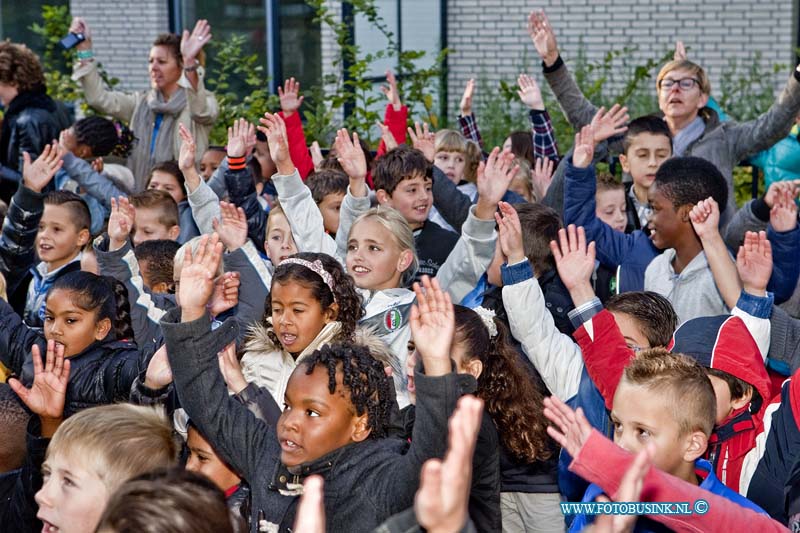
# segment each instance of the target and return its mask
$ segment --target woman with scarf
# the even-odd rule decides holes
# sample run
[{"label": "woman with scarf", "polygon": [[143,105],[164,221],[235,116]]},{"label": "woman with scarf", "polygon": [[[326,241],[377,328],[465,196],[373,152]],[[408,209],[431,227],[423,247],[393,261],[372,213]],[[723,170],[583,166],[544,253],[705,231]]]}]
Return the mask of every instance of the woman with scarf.
[{"label": "woman with scarf", "polygon": [[24,45],[5,41],[0,43],[0,104],[5,108],[0,135],[0,197],[7,202],[16,190],[21,177],[22,161],[22,152],[28,152],[32,161],[38,157],[45,146],[57,138],[60,130],[68,126],[69,122],[65,114],[46,93],[45,80],[42,66],[36,54]]},{"label": "woman with scarf", "polygon": [[204,71],[201,65],[202,48],[211,39],[210,26],[206,20],[199,20],[191,34],[185,29],[183,35],[161,34],[155,40],[149,53],[149,70],[151,87],[149,91],[128,93],[108,90],[98,72],[92,49],[91,31],[85,20],[75,16],[70,27],[70,32],[84,34],[85,40],[77,45],[78,62],[73,73],[73,79],[81,83],[87,103],[96,110],[128,123],[137,138],[132,154],[128,157],[128,166],[135,176],[135,192],[143,191],[150,169],[157,163],[178,159],[181,142],[178,125],[183,124],[192,134],[197,144],[198,158],[207,148],[209,134],[218,114],[218,107],[214,95],[205,89],[203,82]]}]

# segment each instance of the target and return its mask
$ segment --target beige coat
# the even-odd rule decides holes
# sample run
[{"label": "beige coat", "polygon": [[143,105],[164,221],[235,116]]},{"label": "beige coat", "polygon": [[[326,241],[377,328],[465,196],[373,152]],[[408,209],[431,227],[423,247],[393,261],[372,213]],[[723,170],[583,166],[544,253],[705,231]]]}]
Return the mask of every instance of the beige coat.
[{"label": "beige coat", "polygon": [[[88,105],[100,112],[127,123],[134,133],[154,126],[132,123],[138,107],[143,104],[149,91],[126,92],[109,90],[98,73],[96,62],[92,61],[82,65],[77,63],[73,71],[72,79],[81,83],[85,99]],[[198,162],[207,148],[209,135],[219,113],[218,105],[213,93],[205,89],[203,81],[204,75],[202,67],[198,71],[198,85],[195,91],[183,73],[179,85],[187,90],[187,105],[178,117],[178,123],[183,124],[192,134],[196,142],[196,158]],[[178,127],[175,127],[174,136],[172,140],[174,159],[178,159],[181,143]],[[137,190],[144,189],[144,183],[138,183],[144,177],[137,176]]]}]

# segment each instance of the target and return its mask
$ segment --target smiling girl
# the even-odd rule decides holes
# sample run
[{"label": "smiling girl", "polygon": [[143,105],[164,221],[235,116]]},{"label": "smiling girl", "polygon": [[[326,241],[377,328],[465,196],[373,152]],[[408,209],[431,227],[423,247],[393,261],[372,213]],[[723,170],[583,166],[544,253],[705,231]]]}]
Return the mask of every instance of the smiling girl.
[{"label": "smiling girl", "polygon": [[58,278],[48,293],[45,310],[43,335],[25,325],[21,319],[5,301],[0,301],[0,361],[17,375],[25,385],[29,386],[33,378],[31,348],[35,343],[43,354],[48,339],[63,346],[65,356],[71,360],[71,370],[65,412],[67,416],[84,408],[127,400],[135,377],[142,370],[130,323],[130,313],[126,289],[122,283],[111,278],[80,271],[75,271]]}]

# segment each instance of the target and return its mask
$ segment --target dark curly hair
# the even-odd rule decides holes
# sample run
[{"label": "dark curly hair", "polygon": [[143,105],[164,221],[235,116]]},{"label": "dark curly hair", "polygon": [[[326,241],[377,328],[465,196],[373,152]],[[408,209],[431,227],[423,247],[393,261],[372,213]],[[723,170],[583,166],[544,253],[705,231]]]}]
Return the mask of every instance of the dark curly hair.
[{"label": "dark curly hair", "polygon": [[[333,279],[334,292],[332,293],[319,274],[302,265],[291,263],[283,263],[276,268],[272,280],[272,288],[276,283],[284,285],[290,282],[296,282],[312,291],[314,298],[319,301],[323,310],[328,308],[335,303],[339,305],[337,319],[341,324],[342,330],[340,336],[341,340],[352,341],[357,322],[361,319],[364,313],[361,303],[361,298],[357,291],[352,278],[344,270],[340,263],[328,254],[305,252],[293,255],[292,257],[312,262],[319,260],[323,264],[323,269],[331,275]],[[265,303],[265,317],[271,316],[271,291]]]},{"label": "dark curly hair", "polygon": [[42,65],[37,55],[23,44],[7,41],[0,41],[0,83],[16,86],[19,92],[38,91],[44,91],[45,81]]},{"label": "dark curly hair", "polygon": [[60,289],[72,292],[74,304],[86,311],[93,311],[97,313],[97,322],[106,318],[111,320],[113,337],[118,340],[127,339],[133,340],[134,336],[131,320],[130,307],[127,290],[124,284],[115,278],[108,276],[100,276],[84,271],[74,271],[59,277],[49,291]]},{"label": "dark curly hair", "polygon": [[98,157],[110,154],[123,158],[127,158],[131,151],[136,138],[128,127],[118,121],[112,121],[100,116],[91,116],[77,121],[73,127],[78,143],[88,145],[92,151],[92,155]]},{"label": "dark curly hair", "polygon": [[729,190],[727,182],[717,167],[706,159],[690,156],[684,157],[674,157],[665,161],[657,171],[654,182],[658,189],[672,204],[676,210],[685,205],[694,205],[710,196],[717,202],[721,213],[725,211],[727,205]]},{"label": "dark curly hair", "polygon": [[518,460],[528,463],[549,459],[554,452],[546,430],[548,424],[543,412],[543,396],[519,358],[518,354],[508,341],[510,335],[505,325],[495,317],[494,321],[498,334],[491,339],[488,329],[479,315],[470,308],[454,305],[456,327],[455,340],[466,347],[463,364],[475,359],[481,360],[483,368],[478,380],[477,396],[485,402],[486,409],[496,426],[503,446]]},{"label": "dark curly hair", "polygon": [[321,347],[304,360],[306,374],[310,375],[317,366],[326,367],[329,378],[328,390],[331,394],[335,394],[337,372],[341,372],[343,385],[349,393],[350,400],[358,416],[368,413],[369,438],[381,438],[386,437],[392,404],[396,400],[391,378],[386,375],[383,364],[373,357],[369,349],[364,346],[338,342]]}]

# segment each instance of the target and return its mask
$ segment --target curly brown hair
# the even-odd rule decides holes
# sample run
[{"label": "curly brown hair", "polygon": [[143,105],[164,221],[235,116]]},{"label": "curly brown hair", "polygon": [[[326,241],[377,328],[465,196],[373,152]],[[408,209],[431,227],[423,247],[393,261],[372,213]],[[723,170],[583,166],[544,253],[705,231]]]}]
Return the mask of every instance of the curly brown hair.
[{"label": "curly brown hair", "polygon": [[550,459],[554,452],[554,447],[547,434],[547,421],[543,413],[543,395],[520,360],[516,351],[509,342],[510,333],[502,322],[494,318],[497,334],[493,339],[479,314],[471,309],[455,305],[456,341],[466,347],[463,364],[478,358],[484,366],[478,380],[477,394],[485,403],[486,409],[496,426],[503,446],[517,459],[528,463]]},{"label": "curly brown hair", "polygon": [[15,86],[19,92],[26,92],[43,88],[45,84],[43,68],[37,55],[23,44],[13,43],[7,40],[0,42],[0,83]]}]

